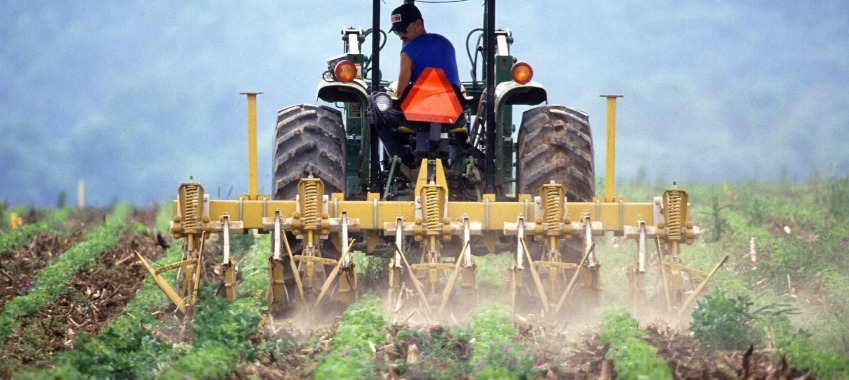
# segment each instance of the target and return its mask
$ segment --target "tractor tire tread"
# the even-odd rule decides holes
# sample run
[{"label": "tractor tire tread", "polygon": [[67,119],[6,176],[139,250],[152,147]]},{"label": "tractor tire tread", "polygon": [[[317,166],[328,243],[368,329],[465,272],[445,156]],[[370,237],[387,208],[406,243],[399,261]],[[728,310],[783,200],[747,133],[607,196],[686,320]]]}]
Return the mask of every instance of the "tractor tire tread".
[{"label": "tractor tire tread", "polygon": [[577,109],[558,105],[549,105],[534,108],[524,112],[518,138],[517,167],[517,192],[535,195],[541,185],[554,181],[561,184],[566,188],[569,201],[587,202],[592,200],[595,186],[594,175],[593,146],[591,130],[587,114]]},{"label": "tractor tire tread", "polygon": [[272,173],[273,199],[284,199],[293,200],[297,194],[297,187],[300,179],[311,175],[324,181],[325,195],[334,192],[345,192],[345,129],[340,111],[326,106],[307,104],[300,104],[281,109],[278,113],[273,149]]}]

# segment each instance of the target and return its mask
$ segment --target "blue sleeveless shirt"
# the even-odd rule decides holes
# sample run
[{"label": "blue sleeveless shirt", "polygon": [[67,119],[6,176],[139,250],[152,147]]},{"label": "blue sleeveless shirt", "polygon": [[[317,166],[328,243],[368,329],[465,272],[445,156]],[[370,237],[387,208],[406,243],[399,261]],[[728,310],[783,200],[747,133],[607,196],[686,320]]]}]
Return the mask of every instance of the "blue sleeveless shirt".
[{"label": "blue sleeveless shirt", "polygon": [[432,67],[442,69],[450,83],[461,86],[461,83],[459,78],[454,47],[450,41],[441,35],[432,33],[428,33],[422,35],[411,41],[402,47],[402,52],[406,53],[410,58],[412,62],[412,73],[410,85],[414,84],[426,67]]}]

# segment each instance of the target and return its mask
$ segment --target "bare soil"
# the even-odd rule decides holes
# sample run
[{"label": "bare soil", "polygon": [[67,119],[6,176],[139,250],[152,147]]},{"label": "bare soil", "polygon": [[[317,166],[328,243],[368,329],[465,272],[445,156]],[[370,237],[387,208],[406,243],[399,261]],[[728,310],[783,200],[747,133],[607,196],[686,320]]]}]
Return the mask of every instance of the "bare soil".
[{"label": "bare soil", "polygon": [[82,231],[77,231],[71,234],[65,235],[45,232],[39,233],[28,243],[18,249],[4,253],[0,262],[0,310],[4,309],[7,301],[21,294],[25,294],[29,290],[33,277],[56,257],[80,242],[83,237]]},{"label": "bare soil", "polygon": [[[33,277],[56,257],[60,255],[81,241],[90,227],[98,225],[105,218],[106,212],[98,209],[84,209],[73,212],[66,224],[63,231],[37,233],[30,242],[17,249],[3,252],[0,262],[0,311],[4,309],[5,303],[11,299],[28,291]],[[27,222],[37,222],[43,215],[34,212],[27,216]]]}]

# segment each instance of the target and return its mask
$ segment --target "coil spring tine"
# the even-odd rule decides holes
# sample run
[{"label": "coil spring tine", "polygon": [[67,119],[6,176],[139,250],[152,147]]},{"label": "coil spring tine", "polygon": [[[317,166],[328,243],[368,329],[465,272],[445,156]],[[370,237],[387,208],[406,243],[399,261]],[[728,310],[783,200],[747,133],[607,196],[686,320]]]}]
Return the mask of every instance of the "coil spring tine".
[{"label": "coil spring tine", "polygon": [[197,233],[198,224],[200,217],[198,207],[199,195],[198,186],[193,184],[187,184],[185,187],[185,215],[183,215],[183,222],[187,233]]},{"label": "coil spring tine", "polygon": [[318,182],[311,180],[304,183],[304,210],[302,214],[302,218],[304,222],[304,226],[308,228],[311,226],[318,226],[318,220],[320,216],[318,205],[318,201],[319,197],[318,192]]},{"label": "coil spring tine", "polygon": [[561,221],[560,215],[560,206],[559,192],[554,188],[547,188],[545,194],[545,219],[546,229],[549,231],[556,231]]},{"label": "coil spring tine", "polygon": [[441,217],[439,210],[439,188],[435,186],[430,186],[425,188],[424,218],[428,233],[431,234],[437,231],[440,231]]},{"label": "coil spring tine", "polygon": [[667,209],[666,222],[668,229],[668,239],[672,241],[679,241],[681,238],[681,232],[683,224],[682,217],[682,195],[680,190],[670,190],[668,194],[667,203]]}]

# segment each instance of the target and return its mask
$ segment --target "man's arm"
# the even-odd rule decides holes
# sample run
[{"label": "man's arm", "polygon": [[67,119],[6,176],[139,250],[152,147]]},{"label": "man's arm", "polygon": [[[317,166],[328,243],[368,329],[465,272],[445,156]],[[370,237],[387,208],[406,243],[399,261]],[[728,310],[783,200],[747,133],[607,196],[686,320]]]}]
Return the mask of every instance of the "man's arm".
[{"label": "man's arm", "polygon": [[398,81],[397,85],[396,96],[399,100],[402,97],[406,90],[411,79],[412,73],[412,62],[409,56],[405,52],[401,52],[400,57],[400,68]]}]

